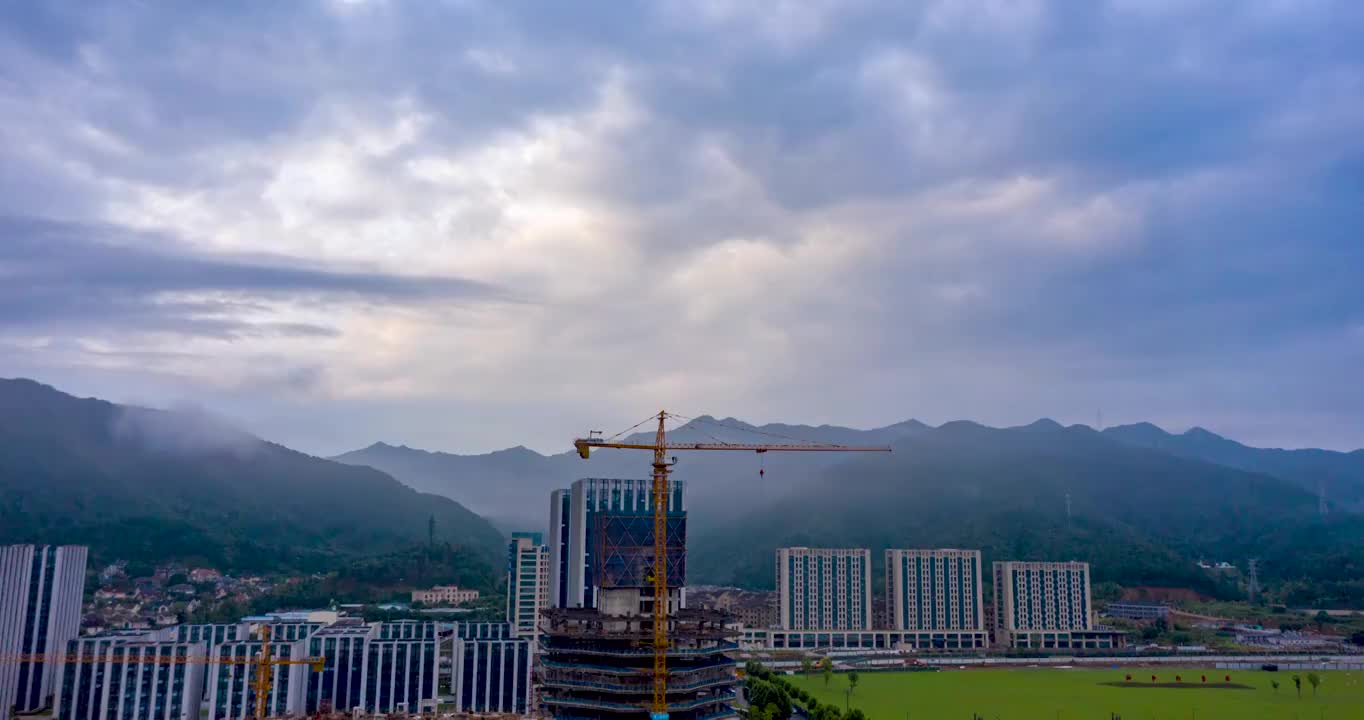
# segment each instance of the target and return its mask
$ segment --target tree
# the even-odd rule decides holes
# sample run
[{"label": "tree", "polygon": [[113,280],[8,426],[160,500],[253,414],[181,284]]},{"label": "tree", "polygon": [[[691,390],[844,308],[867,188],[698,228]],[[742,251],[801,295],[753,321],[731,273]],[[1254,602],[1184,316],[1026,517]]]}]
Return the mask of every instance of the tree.
[{"label": "tree", "polygon": [[1276,694],[1277,694],[1280,687],[1280,684],[1278,680],[1271,680],[1271,686]]},{"label": "tree", "polygon": [[836,708],[830,705],[825,704],[820,706],[814,716],[814,720],[841,720],[842,713]]},{"label": "tree", "polygon": [[824,657],[820,662],[826,688],[828,687],[832,677],[832,663],[830,658]]},{"label": "tree", "polygon": [[868,720],[864,712],[859,708],[853,708],[847,715],[847,720]]},{"label": "tree", "polygon": [[1295,674],[1292,678],[1296,688],[1298,697],[1301,698],[1301,694],[1302,678],[1298,675]]},{"label": "tree", "polygon": [[748,700],[751,708],[761,708],[761,713],[766,716],[764,720],[785,720],[790,717],[792,710],[790,698],[783,688],[772,682],[766,681],[755,675],[751,675],[744,681],[748,691]]},{"label": "tree", "polygon": [[800,661],[802,673],[805,676],[809,676],[814,666],[813,660],[807,656],[802,656]]},{"label": "tree", "polygon": [[1310,673],[1307,675],[1307,679],[1312,688],[1314,698],[1315,697],[1319,686],[1321,682],[1321,677],[1315,673]]},{"label": "tree", "polygon": [[1319,631],[1324,630],[1324,626],[1333,622],[1333,618],[1324,610],[1318,610],[1313,619]]},{"label": "tree", "polygon": [[854,693],[859,680],[858,672],[854,671],[848,673],[849,693]]}]

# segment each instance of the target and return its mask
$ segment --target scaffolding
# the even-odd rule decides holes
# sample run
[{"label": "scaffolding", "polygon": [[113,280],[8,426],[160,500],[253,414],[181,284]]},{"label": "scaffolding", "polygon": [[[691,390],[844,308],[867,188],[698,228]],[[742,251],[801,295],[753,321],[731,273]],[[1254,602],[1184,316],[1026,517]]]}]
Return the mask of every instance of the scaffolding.
[{"label": "scaffolding", "polygon": [[[650,709],[654,690],[652,638],[654,615],[606,615],[594,609],[544,610],[542,626],[542,657],[537,670],[542,706],[557,718],[577,720],[588,718],[636,718]],[[714,720],[736,716],[731,704],[735,696],[734,662],[725,653],[734,650],[737,631],[725,627],[729,616],[720,611],[704,609],[681,609],[667,617],[669,634],[667,700],[672,720]]]}]

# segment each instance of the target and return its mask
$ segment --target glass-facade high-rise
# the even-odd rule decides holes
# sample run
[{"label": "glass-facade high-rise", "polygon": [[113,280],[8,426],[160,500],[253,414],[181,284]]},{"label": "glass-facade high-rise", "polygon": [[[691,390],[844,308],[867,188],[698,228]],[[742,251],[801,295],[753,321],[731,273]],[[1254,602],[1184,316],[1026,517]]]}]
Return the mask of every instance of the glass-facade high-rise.
[{"label": "glass-facade high-rise", "polygon": [[[218,645],[215,656],[219,660],[209,667],[209,698],[210,716],[216,720],[240,720],[254,716],[256,705],[256,681],[258,666],[253,663],[232,662],[236,659],[258,657],[263,647],[260,641],[229,642]],[[277,666],[272,674],[266,709],[268,715],[291,715],[304,713],[306,682],[310,668],[307,664]],[[272,656],[279,659],[299,660],[307,657],[307,641],[276,642],[272,640],[270,647]]]},{"label": "glass-facade high-rise", "polygon": [[779,598],[779,624],[784,630],[871,630],[871,574],[870,551],[866,549],[837,549],[793,547],[777,549],[776,575]]},{"label": "glass-facade high-rise", "polygon": [[465,713],[526,715],[529,709],[531,688],[532,646],[526,638],[503,640],[457,640],[454,647],[453,670],[456,712]]},{"label": "glass-facade high-rise", "polygon": [[[597,607],[598,581],[604,580],[614,587],[631,585],[646,556],[652,557],[652,541],[644,541],[652,532],[652,481],[648,479],[583,478],[571,485],[568,527],[569,534],[565,607]],[[682,588],[685,575],[685,525],[684,486],[681,481],[671,480],[668,489],[669,586]],[[685,594],[679,596],[679,602],[685,606]]]},{"label": "glass-facade high-rise", "polygon": [[[79,631],[88,548],[81,546],[0,545],[0,656],[61,654]],[[7,714],[11,706],[21,712],[47,707],[56,683],[57,664],[41,662],[0,662],[0,714]]]},{"label": "glass-facade high-rise", "polygon": [[439,641],[434,639],[374,640],[368,641],[363,704],[366,711],[372,713],[420,712],[435,709],[440,664]]},{"label": "glass-facade high-rise", "polygon": [[512,637],[510,624],[503,622],[454,622],[453,627],[454,637],[458,639],[507,639]]},{"label": "glass-facade high-rise", "polygon": [[361,707],[367,656],[366,644],[378,634],[378,626],[356,623],[322,628],[308,638],[308,656],[325,658],[322,670],[308,673],[305,706],[307,713],[330,712],[348,712],[357,707]]},{"label": "glass-facade high-rise", "polygon": [[62,663],[55,716],[59,720],[195,720],[199,718],[206,664],[189,659],[204,657],[206,642],[184,642],[144,640],[151,635],[129,636],[126,632],[107,635],[71,640],[67,648],[70,655],[82,658],[81,662]]},{"label": "glass-facade high-rise", "polygon": [[401,621],[383,622],[378,625],[378,639],[433,639],[437,637],[438,631],[437,623],[430,621],[402,620]]},{"label": "glass-facade high-rise", "polygon": [[560,489],[551,492],[550,524],[548,538],[548,567],[549,586],[548,607],[569,607],[568,583],[570,555],[570,542],[571,492],[567,489]]},{"label": "glass-facade high-rise", "polygon": [[222,624],[184,624],[171,626],[159,631],[159,639],[180,642],[205,642],[210,647],[229,641],[243,640],[247,639],[247,626],[240,623],[224,623]]}]

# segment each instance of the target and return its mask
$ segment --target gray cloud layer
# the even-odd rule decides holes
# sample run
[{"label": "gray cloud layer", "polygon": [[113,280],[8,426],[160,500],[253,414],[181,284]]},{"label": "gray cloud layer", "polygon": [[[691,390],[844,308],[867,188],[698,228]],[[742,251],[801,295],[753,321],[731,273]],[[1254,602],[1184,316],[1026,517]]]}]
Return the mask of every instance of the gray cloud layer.
[{"label": "gray cloud layer", "polygon": [[263,256],[237,257],[188,252],[168,239],[112,227],[0,216],[0,302],[0,328],[59,328],[88,332],[102,328],[114,332],[153,331],[227,338],[274,333],[301,336],[331,336],[336,329],[307,323],[242,321],[237,316],[272,298],[312,298],[316,303],[358,301],[381,303],[496,299],[501,293],[494,287],[457,278],[411,276],[310,267],[290,258]]},{"label": "gray cloud layer", "polygon": [[200,7],[175,3],[14,4],[0,29],[0,278],[0,343],[10,351],[0,368],[127,400],[205,402],[269,437],[329,452],[381,438],[456,450],[524,443],[551,450],[584,425],[627,424],[655,405],[763,420],[880,424],[912,416],[1011,424],[1041,416],[1206,425],[1255,442],[1356,447],[1364,420],[1364,242],[1364,8],[1350,1],[928,2],[399,3],[374,0]]}]

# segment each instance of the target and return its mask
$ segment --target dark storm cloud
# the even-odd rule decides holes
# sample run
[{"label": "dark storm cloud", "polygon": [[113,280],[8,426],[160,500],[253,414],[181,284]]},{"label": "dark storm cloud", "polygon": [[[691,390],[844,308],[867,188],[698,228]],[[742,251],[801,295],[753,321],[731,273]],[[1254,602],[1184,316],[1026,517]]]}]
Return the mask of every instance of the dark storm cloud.
[{"label": "dark storm cloud", "polygon": [[[1309,2],[968,2],[582,2],[318,2],[217,4],[162,2],[10,3],[0,15],[0,184],[0,230],[0,327],[36,336],[164,332],[230,338],[334,336],[337,329],[291,316],[270,320],[269,304],[322,297],[395,306],[502,299],[507,292],[455,279],[416,278],[330,265],[325,242],[279,248],[295,257],[223,256],[109,224],[110,207],[138,206],[137,189],[198,193],[229,207],[211,221],[253,213],[276,168],[316,137],[355,138],[347,124],[386,127],[408,107],[430,119],[410,145],[352,166],[398,181],[409,158],[439,156],[462,172],[466,154],[558,121],[544,145],[589,134],[581,121],[613,86],[638,119],[565,163],[582,165],[562,203],[603,211],[632,281],[546,309],[548,329],[531,346],[542,364],[482,374],[469,385],[517,387],[529,376],[566,377],[565,386],[585,385],[572,357],[629,357],[700,403],[722,402],[678,357],[650,358],[660,315],[674,321],[715,298],[736,297],[724,322],[687,329],[687,349],[721,352],[765,336],[781,337],[771,375],[752,379],[783,419],[872,424],[918,415],[1011,424],[1044,415],[1084,421],[1095,406],[1121,407],[1124,420],[1223,422],[1294,442],[1330,427],[1362,424],[1357,367],[1364,353],[1364,4],[1348,0]],[[472,239],[513,224],[499,200],[527,190],[478,174],[441,200],[474,205],[451,224]],[[697,256],[736,240],[775,249],[749,271],[726,277],[727,261],[706,260],[701,274],[721,278],[682,297],[651,295]],[[286,388],[322,387],[328,358],[299,357],[248,383],[239,407],[266,407]],[[787,279],[804,293],[767,280],[799,247],[863,243],[868,257]],[[347,230],[378,214],[429,215],[433,205],[342,195],[324,218]],[[491,427],[520,428],[500,397],[477,409],[466,446],[491,447],[536,439],[488,436]],[[360,423],[336,448],[436,426],[425,418],[400,419],[416,401],[393,400],[394,432],[378,433]],[[1018,201],[997,198],[1016,179],[1042,188]],[[1357,445],[1342,429],[1319,442]],[[606,263],[560,269],[588,277]],[[42,351],[28,348],[28,367],[43,369]],[[833,228],[813,242],[807,230],[824,222]],[[699,410],[744,415],[744,407]],[[575,336],[586,347],[551,344]]]},{"label": "dark storm cloud", "polygon": [[484,284],[453,277],[411,276],[307,266],[296,260],[258,255],[238,256],[194,253],[169,238],[106,225],[78,224],[0,215],[0,329],[22,327],[68,332],[76,328],[165,332],[216,337],[259,336],[326,337],[337,333],[333,328],[301,322],[244,321],[235,316],[263,309],[262,301],[320,298],[376,303],[402,303],[436,301],[469,302],[507,298],[501,290]]}]

